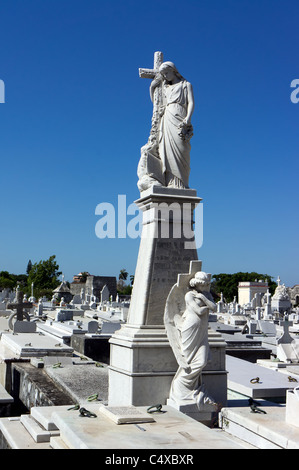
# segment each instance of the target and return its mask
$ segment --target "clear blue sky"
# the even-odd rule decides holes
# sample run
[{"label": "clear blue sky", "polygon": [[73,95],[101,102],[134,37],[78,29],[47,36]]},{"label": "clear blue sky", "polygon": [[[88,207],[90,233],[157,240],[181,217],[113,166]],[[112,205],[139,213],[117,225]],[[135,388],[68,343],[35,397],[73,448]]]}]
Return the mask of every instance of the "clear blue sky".
[{"label": "clear blue sky", "polygon": [[149,81],[138,78],[138,67],[152,67],[154,51],[163,51],[165,60],[174,61],[179,71],[193,84],[196,108],[193,116],[194,136],[192,140],[190,187],[197,189],[204,205],[204,241],[199,253],[205,271],[215,274],[220,272],[255,271],[278,277],[289,286],[299,283],[298,252],[299,105],[290,101],[290,82],[299,77],[298,45],[299,41],[299,0],[125,0],[0,0],[0,79],[5,82],[6,102],[0,105],[0,189],[1,193],[0,268],[17,274],[25,272],[29,258],[35,262],[54,254],[67,280],[82,270],[95,275],[118,275],[122,267],[134,275],[140,240],[122,239],[98,239],[95,234],[95,208],[101,201],[116,204],[118,194],[126,194],[128,206],[139,197],[136,172],[142,146],[148,139],[152,109],[148,91]]}]

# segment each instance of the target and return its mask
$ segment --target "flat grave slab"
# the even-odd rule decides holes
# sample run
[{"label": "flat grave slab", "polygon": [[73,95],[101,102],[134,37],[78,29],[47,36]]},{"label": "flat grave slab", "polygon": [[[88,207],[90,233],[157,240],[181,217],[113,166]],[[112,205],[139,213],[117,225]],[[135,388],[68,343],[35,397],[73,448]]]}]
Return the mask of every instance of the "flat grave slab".
[{"label": "flat grave slab", "polygon": [[21,422],[20,417],[16,418],[0,418],[0,430],[8,444],[10,449],[51,449],[50,442],[45,442],[39,443],[35,442],[29,433],[25,429]]},{"label": "flat grave slab", "polygon": [[61,389],[68,393],[76,403],[80,403],[83,407],[90,405],[89,398],[95,395],[98,397],[95,401],[100,407],[100,404],[107,404],[108,400],[108,367],[107,366],[98,367],[96,362],[81,361],[81,365],[79,362],[72,365],[64,365],[58,368],[48,367],[45,368],[47,375],[59,385]]},{"label": "flat grave slab", "polygon": [[57,341],[68,342],[71,336],[71,334],[70,333],[63,330],[59,329],[52,325],[46,322],[46,323],[39,322],[37,325],[37,332],[41,332],[50,337],[51,337]]},{"label": "flat grave slab", "polygon": [[212,323],[208,325],[214,330],[215,330],[220,333],[231,334],[239,333],[243,330],[239,326],[235,326],[226,324],[219,322],[212,322]]},{"label": "flat grave slab", "polygon": [[93,320],[85,320],[81,319],[77,324],[77,321],[70,321],[60,322],[56,321],[48,320],[44,323],[39,322],[37,325],[37,329],[50,335],[65,340],[69,339],[73,334],[94,334],[99,333],[99,325],[97,321]]},{"label": "flat grave slab", "polygon": [[260,449],[299,449],[299,428],[295,426],[289,425],[286,421],[286,406],[268,402],[266,407],[262,402],[259,407],[267,413],[252,413],[250,407],[222,408],[220,418],[220,425],[226,432],[255,446]]},{"label": "flat grave slab", "polygon": [[[232,356],[226,355],[226,368],[228,372],[228,388],[232,390],[252,398],[274,398],[285,399],[287,390],[298,386],[298,382],[289,381],[287,374],[284,374],[256,364],[236,358]],[[296,374],[290,373],[290,376],[296,379]],[[250,381],[259,378],[259,380],[254,383]]]},{"label": "flat grave slab", "polygon": [[[57,426],[53,423],[52,418],[53,410],[54,410],[53,406],[45,406],[41,407],[31,407],[31,416],[39,423],[48,431],[58,430]],[[59,409],[64,409],[67,411],[70,407],[75,406],[71,404],[70,405],[60,406]]]},{"label": "flat grave slab", "polygon": [[[234,441],[230,436],[220,430],[211,429],[168,406],[163,406],[164,413],[155,413],[154,417],[155,421],[150,423],[116,425],[113,421],[99,412],[99,405],[91,404],[85,407],[91,412],[96,414],[96,418],[81,418],[79,412],[74,410],[70,411],[56,407],[53,411],[51,420],[59,429],[61,438],[70,449],[237,449],[252,448],[245,444]],[[136,407],[141,413],[146,413],[147,407]]]},{"label": "flat grave slab", "polygon": [[1,343],[20,357],[40,357],[50,355],[60,356],[67,355],[72,355],[74,349],[45,335],[41,335],[38,333],[22,333],[18,334],[8,333],[3,333],[1,337]]}]

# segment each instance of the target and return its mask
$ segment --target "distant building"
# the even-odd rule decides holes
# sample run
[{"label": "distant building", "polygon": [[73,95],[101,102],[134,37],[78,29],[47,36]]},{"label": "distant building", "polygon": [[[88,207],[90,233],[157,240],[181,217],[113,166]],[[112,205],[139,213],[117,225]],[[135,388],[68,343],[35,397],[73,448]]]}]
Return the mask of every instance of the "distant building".
[{"label": "distant building", "polygon": [[73,296],[71,292],[69,286],[68,288],[67,282],[63,281],[57,288],[53,290],[54,297],[58,300],[60,301],[63,298],[66,303],[69,303],[72,299]]},{"label": "distant building", "polygon": [[83,273],[82,272],[74,276],[73,277],[73,282],[85,282],[86,276],[86,275],[89,276],[91,275],[87,272]]},{"label": "distant building", "polygon": [[268,282],[266,281],[261,280],[257,281],[257,280],[254,282],[239,282],[238,289],[238,303],[241,305],[247,304],[251,302],[255,295],[255,294],[259,293],[263,295],[267,292],[268,286]]},{"label": "distant building", "polygon": [[80,295],[83,287],[86,295],[92,295],[100,299],[102,290],[105,285],[107,285],[110,294],[115,301],[117,293],[117,282],[116,277],[112,276],[96,276],[88,274],[86,278],[86,282],[82,282],[81,272],[79,274],[73,277],[73,281],[70,285],[70,290],[72,295]]}]

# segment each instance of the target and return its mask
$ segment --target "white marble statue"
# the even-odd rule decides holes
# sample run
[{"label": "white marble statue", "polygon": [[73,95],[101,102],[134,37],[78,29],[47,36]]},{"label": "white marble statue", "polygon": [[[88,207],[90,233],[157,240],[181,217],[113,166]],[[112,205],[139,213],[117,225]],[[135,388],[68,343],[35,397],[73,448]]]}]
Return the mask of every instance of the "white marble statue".
[{"label": "white marble statue", "polygon": [[289,297],[289,295],[286,287],[285,284],[280,285],[280,284],[276,287],[275,292],[273,298],[273,300],[290,300]]},{"label": "white marble statue", "polygon": [[139,181],[138,186],[141,191],[155,184],[162,186],[185,189],[189,187],[190,159],[190,140],[193,134],[193,128],[191,122],[191,118],[194,108],[194,101],[192,85],[184,79],[172,62],[163,62],[153,75],[153,79],[150,86],[150,95],[154,105],[152,130],[148,143],[141,150],[141,157],[138,168]]},{"label": "white marble statue", "polygon": [[216,306],[210,293],[210,289],[211,275],[200,271],[195,274],[189,281],[189,285],[181,286],[177,284],[173,287],[168,297],[165,308],[164,321],[169,341],[179,366],[178,370],[172,382],[169,399],[177,403],[181,403],[187,400],[196,403],[200,411],[204,405],[216,405],[206,391],[201,379],[201,374],[208,361],[209,356],[208,325],[209,311],[216,311]]}]

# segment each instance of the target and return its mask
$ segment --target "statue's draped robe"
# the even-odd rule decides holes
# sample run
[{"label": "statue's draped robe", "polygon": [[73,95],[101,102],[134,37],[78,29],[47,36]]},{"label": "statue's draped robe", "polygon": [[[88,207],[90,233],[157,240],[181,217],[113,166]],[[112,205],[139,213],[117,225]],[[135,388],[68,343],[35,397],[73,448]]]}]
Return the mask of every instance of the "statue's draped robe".
[{"label": "statue's draped robe", "polygon": [[[198,401],[199,397],[201,383],[200,382],[200,376],[203,369],[207,363],[209,356],[208,327],[209,310],[206,306],[202,308],[200,300],[196,298],[196,294],[193,290],[185,295],[186,309],[182,318],[182,323],[180,328],[181,342],[181,351],[185,358],[191,370],[187,372],[183,367],[179,367],[171,385],[170,398],[176,401],[187,400],[193,400]],[[187,305],[194,301],[198,304],[197,313]]]},{"label": "statue's draped robe", "polygon": [[189,141],[185,141],[179,136],[180,126],[187,114],[188,99],[187,82],[183,80],[178,83],[173,85],[163,85],[163,97],[165,108],[161,121],[159,145],[159,152],[162,163],[162,170],[165,175],[167,186],[170,180],[175,187],[188,188],[189,175],[190,171],[190,154],[191,146]]}]

